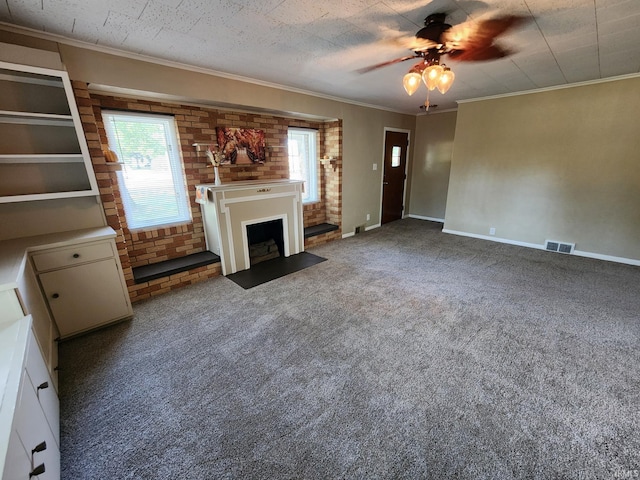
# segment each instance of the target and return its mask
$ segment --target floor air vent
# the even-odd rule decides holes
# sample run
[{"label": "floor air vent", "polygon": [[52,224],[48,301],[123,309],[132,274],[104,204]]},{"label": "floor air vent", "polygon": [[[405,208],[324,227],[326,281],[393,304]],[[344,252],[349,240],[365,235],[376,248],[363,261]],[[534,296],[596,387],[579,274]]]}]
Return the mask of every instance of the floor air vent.
[{"label": "floor air vent", "polygon": [[564,243],[557,241],[547,240],[545,243],[545,249],[548,251],[558,252],[560,253],[571,254],[575,248],[575,244],[569,243]]}]

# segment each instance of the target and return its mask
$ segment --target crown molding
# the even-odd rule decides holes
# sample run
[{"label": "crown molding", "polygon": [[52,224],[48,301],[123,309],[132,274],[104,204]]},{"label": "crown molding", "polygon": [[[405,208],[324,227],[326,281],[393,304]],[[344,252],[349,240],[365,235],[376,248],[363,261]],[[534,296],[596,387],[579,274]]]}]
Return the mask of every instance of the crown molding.
[{"label": "crown molding", "polygon": [[457,101],[458,104],[477,102],[481,101],[512,97],[548,92],[565,89],[592,85],[636,78],[640,78],[640,73],[633,73],[617,76],[604,78],[585,81],[554,86],[545,87],[522,91],[475,98],[466,99]]}]

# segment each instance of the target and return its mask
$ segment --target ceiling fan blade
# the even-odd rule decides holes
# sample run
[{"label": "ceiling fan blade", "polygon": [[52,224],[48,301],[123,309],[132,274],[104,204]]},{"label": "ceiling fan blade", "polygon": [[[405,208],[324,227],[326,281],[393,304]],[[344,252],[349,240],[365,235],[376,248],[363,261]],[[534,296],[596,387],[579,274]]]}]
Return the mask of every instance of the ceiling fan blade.
[{"label": "ceiling fan blade", "polygon": [[522,25],[533,19],[529,16],[513,15],[505,15],[503,16],[495,17],[491,19],[485,20],[479,22],[478,33],[481,35],[489,36],[495,38],[507,32],[507,31]]},{"label": "ceiling fan blade", "polygon": [[407,56],[384,62],[356,70],[357,72],[362,74],[384,67],[394,64],[402,62],[408,60],[418,58],[423,58],[419,55],[413,55],[411,56]]},{"label": "ceiling fan blade", "polygon": [[442,37],[449,50],[468,50],[473,48],[482,49],[490,47],[498,37],[504,34],[509,30],[523,24],[532,18],[528,17],[515,15],[506,15],[485,20],[475,21],[468,21],[452,27],[443,33]]},{"label": "ceiling fan blade", "polygon": [[447,56],[453,60],[469,62],[480,61],[486,61],[498,59],[511,55],[513,51],[505,49],[497,45],[469,45],[468,50],[453,50],[446,53]]}]

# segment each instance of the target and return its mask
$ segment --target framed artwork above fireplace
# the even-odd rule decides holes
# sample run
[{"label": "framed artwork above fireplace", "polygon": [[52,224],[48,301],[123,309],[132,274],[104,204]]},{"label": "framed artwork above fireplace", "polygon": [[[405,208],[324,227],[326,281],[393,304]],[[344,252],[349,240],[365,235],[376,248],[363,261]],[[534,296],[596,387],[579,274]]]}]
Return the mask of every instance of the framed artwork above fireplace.
[{"label": "framed artwork above fireplace", "polygon": [[222,154],[221,165],[240,165],[263,164],[266,159],[265,136],[264,131],[260,129],[223,127],[216,127],[216,136],[219,152]]}]

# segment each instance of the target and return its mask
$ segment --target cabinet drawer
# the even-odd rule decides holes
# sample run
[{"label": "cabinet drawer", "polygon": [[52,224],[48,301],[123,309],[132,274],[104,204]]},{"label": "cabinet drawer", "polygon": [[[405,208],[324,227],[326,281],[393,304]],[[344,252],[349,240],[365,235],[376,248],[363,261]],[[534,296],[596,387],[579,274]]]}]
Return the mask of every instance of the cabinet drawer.
[{"label": "cabinet drawer", "polygon": [[[49,427],[34,391],[29,381],[25,376],[22,383],[20,396],[15,415],[15,430],[27,453],[32,453],[32,468],[44,464],[44,473],[35,477],[42,480],[46,479],[59,480],[60,476],[60,453],[58,445]],[[47,447],[39,451],[34,451],[42,442]],[[19,478],[33,478],[28,475],[17,477]]]},{"label": "cabinet drawer", "polygon": [[101,243],[84,244],[80,244],[76,246],[35,254],[32,256],[35,267],[39,271],[44,271],[107,258],[114,257],[114,252],[111,242],[99,242]]},{"label": "cabinet drawer", "polygon": [[24,379],[25,384],[24,389],[31,388],[40,407],[53,434],[56,442],[59,446],[59,401],[52,381],[49,375],[38,345],[35,338],[31,333],[26,358],[26,375]]}]

